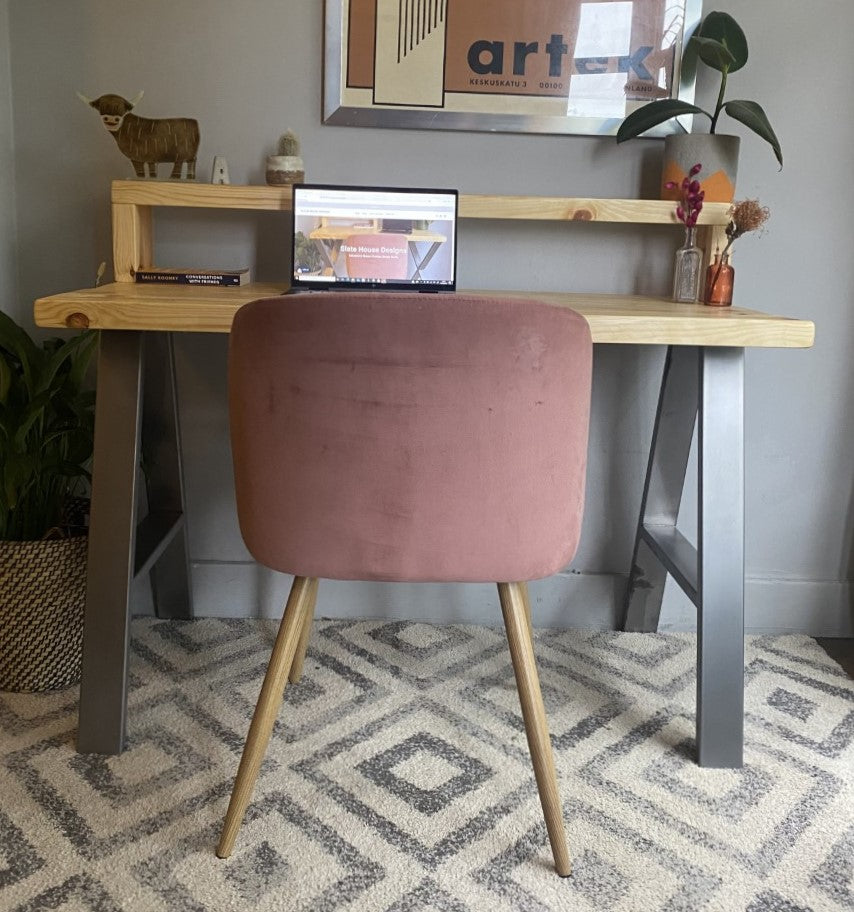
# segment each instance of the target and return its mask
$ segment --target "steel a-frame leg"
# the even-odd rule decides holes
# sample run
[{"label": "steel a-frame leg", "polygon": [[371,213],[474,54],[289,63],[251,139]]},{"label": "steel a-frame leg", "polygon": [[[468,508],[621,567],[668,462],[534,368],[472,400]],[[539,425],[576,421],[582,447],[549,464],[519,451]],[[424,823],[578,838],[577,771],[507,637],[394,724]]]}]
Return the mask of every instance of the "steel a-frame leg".
[{"label": "steel a-frame leg", "polygon": [[[184,526],[184,503],[172,344],[169,336],[133,331],[102,331],[99,349],[86,600],[77,749],[81,752],[120,754],[125,744],[131,585],[136,577],[151,570],[154,600],[159,616],[191,617],[188,551]],[[144,466],[149,504],[149,514],[137,525],[137,481],[143,435],[146,441]]]},{"label": "steel a-frame leg", "polygon": [[[698,609],[697,707],[696,740],[700,767],[741,767],[743,760],[744,670],[744,450],[743,427],[744,354],[742,348],[673,346],[667,352],[625,604],[624,630],[652,631],[657,629],[666,576],[669,572]],[[676,527],[695,419],[698,431],[698,544],[696,549]]]}]

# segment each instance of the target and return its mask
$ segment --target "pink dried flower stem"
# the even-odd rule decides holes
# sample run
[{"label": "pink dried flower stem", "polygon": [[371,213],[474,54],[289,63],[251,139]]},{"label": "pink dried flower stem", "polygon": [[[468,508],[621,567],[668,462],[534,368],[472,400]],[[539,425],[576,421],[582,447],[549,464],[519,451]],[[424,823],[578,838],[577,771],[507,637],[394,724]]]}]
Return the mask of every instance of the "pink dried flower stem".
[{"label": "pink dried flower stem", "polygon": [[677,219],[690,229],[696,226],[698,217],[703,207],[703,202],[705,194],[701,187],[700,183],[696,178],[702,168],[702,164],[696,163],[690,170],[688,175],[682,180],[681,184],[671,181],[666,182],[665,187],[672,190],[679,187],[681,199],[677,205],[675,212]]}]

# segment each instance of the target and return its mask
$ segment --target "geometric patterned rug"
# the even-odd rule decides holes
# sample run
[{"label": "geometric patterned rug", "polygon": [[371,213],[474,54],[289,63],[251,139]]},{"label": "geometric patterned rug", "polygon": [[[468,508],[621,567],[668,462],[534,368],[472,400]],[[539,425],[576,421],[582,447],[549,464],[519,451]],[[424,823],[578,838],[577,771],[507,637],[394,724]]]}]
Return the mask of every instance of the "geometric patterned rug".
[{"label": "geometric patterned rug", "polygon": [[506,912],[558,910],[577,912],[822,912],[854,909],[854,683],[809,637],[749,637],[746,646],[746,763],[742,770],[700,770],[693,760],[695,636],[688,634],[640,634],[569,630],[536,632],[536,647],[574,868],[570,879],[554,874],[503,629],[379,621],[316,620],[302,682],[290,688],[232,858],[219,861],[214,852],[243,743],[278,624],[269,621],[205,619],[183,622],[139,618],[133,621],[129,746],[119,758],[75,754],[77,689],[41,695],[0,694],[0,908],[17,912],[186,912],[293,910],[373,912]]}]

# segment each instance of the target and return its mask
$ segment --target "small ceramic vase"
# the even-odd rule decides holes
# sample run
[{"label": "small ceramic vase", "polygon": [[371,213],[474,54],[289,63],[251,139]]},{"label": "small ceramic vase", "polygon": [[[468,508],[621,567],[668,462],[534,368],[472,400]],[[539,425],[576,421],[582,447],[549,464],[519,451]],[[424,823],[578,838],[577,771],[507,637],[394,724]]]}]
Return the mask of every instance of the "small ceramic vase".
[{"label": "small ceramic vase", "polygon": [[274,185],[283,185],[303,182],[305,176],[303,159],[299,156],[272,155],[267,157],[265,175],[267,184]]}]

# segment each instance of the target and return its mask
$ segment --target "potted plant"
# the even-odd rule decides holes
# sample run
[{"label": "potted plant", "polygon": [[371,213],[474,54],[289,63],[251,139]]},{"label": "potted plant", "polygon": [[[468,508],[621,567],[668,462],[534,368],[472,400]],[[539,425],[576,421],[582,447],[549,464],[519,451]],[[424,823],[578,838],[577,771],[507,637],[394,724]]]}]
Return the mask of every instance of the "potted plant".
[{"label": "potted plant", "polygon": [[300,142],[294,131],[288,130],[278,140],[278,155],[267,156],[265,173],[267,185],[284,185],[302,182],[305,177],[304,164],[300,152]]},{"label": "potted plant", "polygon": [[[679,99],[664,99],[648,103],[629,114],[621,124],[616,137],[618,143],[631,139],[665,122],[685,114],[702,115],[710,121],[709,134],[670,134],[665,139],[665,153],[662,184],[672,183],[678,188],[692,165],[698,161],[702,163],[705,176],[702,182],[707,201],[731,202],[734,196],[740,137],[718,134],[717,129],[722,112],[743,124],[770,144],[782,168],[782,153],[779,141],[762,107],[752,100],[725,100],[728,76],[747,64],[748,46],[743,30],[728,13],[714,11],[707,14],[686,45],[682,66],[683,76],[695,73],[698,60],[720,74],[720,86],[714,109],[710,112],[698,106]],[[662,197],[676,199],[674,192],[663,188]]]},{"label": "potted plant", "polygon": [[76,498],[89,475],[88,468],[94,442],[94,391],[87,388],[86,377],[98,334],[88,331],[67,339],[52,338],[39,345],[5,313],[0,312],[0,690],[46,690],[69,685],[79,680],[86,573],[87,544],[85,514]]}]

